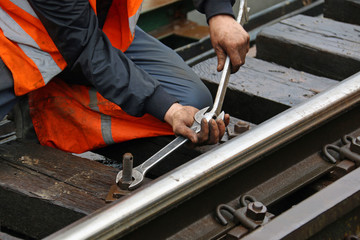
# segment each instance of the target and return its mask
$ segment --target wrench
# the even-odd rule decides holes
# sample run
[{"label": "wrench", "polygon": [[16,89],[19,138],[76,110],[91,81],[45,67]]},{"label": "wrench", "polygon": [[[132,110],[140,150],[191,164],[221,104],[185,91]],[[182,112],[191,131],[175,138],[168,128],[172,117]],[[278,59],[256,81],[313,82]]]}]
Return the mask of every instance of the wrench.
[{"label": "wrench", "polygon": [[[221,77],[217,91],[217,92],[213,106],[214,107],[210,110],[209,114],[216,116],[220,114],[226,91],[229,80],[230,74],[230,60],[229,56],[227,56],[225,62]],[[237,18],[237,22],[241,24],[242,25],[246,22],[248,21],[248,13],[249,9],[247,6],[247,0],[240,0],[239,10]]]},{"label": "wrench", "polygon": [[[230,75],[230,60],[229,56],[227,56],[215,99],[214,104],[212,109],[208,112],[209,107],[200,110],[195,114],[194,118],[194,122],[190,129],[194,130],[197,134],[201,129],[201,121],[204,117],[208,122],[211,119],[224,119],[224,112],[221,112],[221,110],[227,87]],[[140,165],[132,169],[132,174],[133,180],[127,189],[133,190],[139,187],[142,183],[145,175],[147,171],[163,159],[181,146],[189,140],[183,136],[179,136],[171,142]],[[237,22],[243,25],[247,21],[248,15],[247,0],[241,0],[240,2],[239,11],[237,19]],[[116,183],[119,182],[123,175],[122,169],[116,176]]]},{"label": "wrench", "polygon": [[[144,177],[148,170],[151,168],[163,159],[181,146],[189,140],[183,136],[179,136],[164,147],[144,162],[140,165],[132,169],[132,174],[133,180],[129,186],[127,190],[133,190],[140,186],[144,179]],[[208,108],[207,107],[195,113],[195,120],[191,128],[193,130],[197,133],[201,131],[201,124],[200,122]],[[118,183],[123,176],[123,170],[120,170],[116,177],[116,183]],[[219,117],[223,117],[222,113]]]}]

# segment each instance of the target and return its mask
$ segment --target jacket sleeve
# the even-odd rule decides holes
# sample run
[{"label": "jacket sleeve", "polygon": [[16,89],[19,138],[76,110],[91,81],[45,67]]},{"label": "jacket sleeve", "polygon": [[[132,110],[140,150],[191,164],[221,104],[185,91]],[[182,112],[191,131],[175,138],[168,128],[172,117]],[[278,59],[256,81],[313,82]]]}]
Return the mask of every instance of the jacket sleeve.
[{"label": "jacket sleeve", "polygon": [[166,112],[173,103],[177,101],[174,97],[170,95],[160,86],[159,82],[144,71],[138,67],[119,50],[113,47],[106,36],[99,27],[97,18],[89,3],[89,0],[29,0],[32,6],[62,55],[67,63],[69,71],[80,72],[91,85],[93,85],[102,96],[118,105],[127,113],[134,116],[140,116],[145,113],[149,113],[162,120]]},{"label": "jacket sleeve", "polygon": [[207,20],[207,21],[212,17],[216,15],[223,14],[225,14],[230,15],[234,17],[232,6],[235,2],[235,0],[193,0],[194,5],[197,10],[202,13],[205,13]]}]

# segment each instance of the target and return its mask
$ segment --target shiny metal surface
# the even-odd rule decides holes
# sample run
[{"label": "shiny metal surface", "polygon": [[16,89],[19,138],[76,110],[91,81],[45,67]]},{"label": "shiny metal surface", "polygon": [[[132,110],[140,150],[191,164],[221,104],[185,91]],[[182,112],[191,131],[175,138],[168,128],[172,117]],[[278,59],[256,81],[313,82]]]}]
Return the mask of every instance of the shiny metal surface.
[{"label": "shiny metal surface", "polygon": [[233,173],[258,160],[261,155],[285,144],[345,110],[360,102],[360,72],[341,82],[334,87],[313,97],[306,102],[285,111],[241,135],[198,157],[152,182],[152,183],[137,190],[132,195],[127,196],[112,204],[86,217],[51,235],[46,239],[109,239],[122,236],[167,210]]}]

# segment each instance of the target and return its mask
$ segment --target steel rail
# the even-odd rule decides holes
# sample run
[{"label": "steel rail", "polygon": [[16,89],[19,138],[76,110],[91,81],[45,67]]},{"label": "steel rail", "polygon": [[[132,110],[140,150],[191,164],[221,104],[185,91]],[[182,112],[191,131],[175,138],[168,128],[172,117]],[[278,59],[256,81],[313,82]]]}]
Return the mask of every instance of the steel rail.
[{"label": "steel rail", "polygon": [[266,121],[249,131],[196,158],[133,192],[133,194],[122,198],[118,201],[97,211],[90,215],[81,219],[46,238],[47,239],[105,239],[118,238],[133,230],[143,224],[202,191],[243,168],[259,160],[261,156],[284,145],[290,141],[323,123],[360,102],[360,71],[326,91],[315,96],[303,103],[289,109]]}]

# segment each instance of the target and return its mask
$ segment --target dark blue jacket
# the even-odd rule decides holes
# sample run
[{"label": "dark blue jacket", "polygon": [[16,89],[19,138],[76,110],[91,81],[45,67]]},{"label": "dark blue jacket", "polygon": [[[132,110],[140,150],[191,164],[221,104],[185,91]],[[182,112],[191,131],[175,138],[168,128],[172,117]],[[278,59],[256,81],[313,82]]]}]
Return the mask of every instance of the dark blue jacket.
[{"label": "dark blue jacket", "polygon": [[[90,84],[96,88],[101,95],[118,105],[129,114],[135,116],[139,116],[148,113],[162,120],[166,112],[173,103],[178,100],[166,93],[157,80],[138,67],[120,51],[112,47],[108,39],[101,29],[109,7],[111,4],[111,0],[100,0],[97,7],[98,15],[96,16],[89,4],[88,0],[28,0],[36,12],[62,55],[69,66],[60,74],[62,78],[73,83]],[[201,12],[206,14],[207,19],[218,14],[226,14],[233,15],[231,7],[235,0],[193,0],[195,7]],[[136,89],[135,93],[130,89]],[[94,52],[101,53],[94,55]],[[155,103],[162,103],[161,105]]]}]

